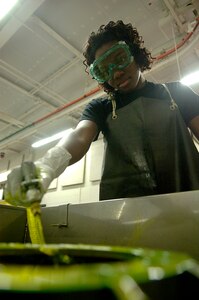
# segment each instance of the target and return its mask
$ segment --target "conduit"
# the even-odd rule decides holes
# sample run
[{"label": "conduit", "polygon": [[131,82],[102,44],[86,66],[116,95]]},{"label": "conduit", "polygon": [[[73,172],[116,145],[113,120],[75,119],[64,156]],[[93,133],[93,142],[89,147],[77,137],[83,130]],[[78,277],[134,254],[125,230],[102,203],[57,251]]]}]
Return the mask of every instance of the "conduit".
[{"label": "conduit", "polygon": [[[52,112],[40,118],[28,125],[11,134],[4,138],[0,140],[0,145],[4,145],[5,146],[6,141],[28,129],[29,129],[39,124],[63,111],[67,108],[73,105],[78,102],[79,102],[88,97],[95,94],[101,90],[103,90],[99,87],[97,87],[86,93],[78,98],[64,105]],[[192,31],[185,36],[175,47],[155,57],[155,61],[159,61],[170,55],[178,49],[182,47],[190,38],[196,30],[199,24],[199,17],[197,17],[196,20],[197,22]]]},{"label": "conduit", "polygon": [[86,93],[80,97],[68,103],[52,112],[39,119],[24,127],[11,134],[0,140],[0,144],[5,146],[5,142],[10,140],[12,137],[20,134],[29,129],[33,128],[34,131],[37,124],[44,122],[47,119],[51,118],[55,115],[59,113],[69,107],[87,98],[100,91],[102,89],[99,87],[97,87]]},{"label": "conduit", "polygon": [[98,87],[96,88],[74,100],[73,100],[70,102],[61,107],[50,113],[39,119],[32,123],[34,125],[45,120],[46,119],[62,111],[68,107],[75,104],[75,103],[79,102],[84,99],[94,94],[99,91],[100,91],[100,87]]}]

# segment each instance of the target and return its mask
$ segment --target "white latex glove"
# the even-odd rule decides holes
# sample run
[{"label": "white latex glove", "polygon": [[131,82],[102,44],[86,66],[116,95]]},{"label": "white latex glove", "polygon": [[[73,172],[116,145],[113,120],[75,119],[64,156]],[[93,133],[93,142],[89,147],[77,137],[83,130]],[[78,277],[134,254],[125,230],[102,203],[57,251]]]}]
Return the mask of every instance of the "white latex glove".
[{"label": "white latex glove", "polygon": [[[56,146],[49,150],[48,150],[46,154],[40,159],[34,163],[36,167],[37,171],[38,187],[40,191],[40,201],[47,190],[49,186],[53,179],[58,177],[67,167],[72,156],[63,146]],[[22,183],[24,180],[22,172],[21,166],[12,170],[8,176],[7,181],[4,192],[6,201],[13,205],[22,206],[28,206],[32,203],[31,197],[27,198],[27,194]]]},{"label": "white latex glove", "polygon": [[43,157],[39,160],[35,162],[36,167],[39,169],[42,180],[42,185],[45,191],[47,190],[49,186],[53,179],[58,177],[66,168],[67,167],[72,156],[71,155],[63,146],[55,146],[46,153],[44,157]]}]

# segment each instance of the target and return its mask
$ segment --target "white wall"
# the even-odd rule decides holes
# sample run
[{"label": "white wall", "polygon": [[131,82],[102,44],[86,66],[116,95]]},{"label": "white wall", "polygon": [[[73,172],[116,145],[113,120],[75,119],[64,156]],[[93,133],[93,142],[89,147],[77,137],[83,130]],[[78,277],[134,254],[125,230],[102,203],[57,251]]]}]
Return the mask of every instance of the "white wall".
[{"label": "white wall", "polygon": [[[101,175],[101,171],[104,148],[103,140],[101,137],[100,139],[92,143],[90,148],[86,155],[80,161],[73,165],[68,167],[60,176],[51,183],[47,192],[44,196],[42,200],[42,204],[46,204],[48,206],[54,206],[62,204],[73,203],[82,203],[99,201],[99,183]],[[39,153],[34,153],[24,154],[25,160],[35,160],[41,157],[47,150],[43,148]],[[21,154],[19,158],[15,156],[10,162],[10,170],[18,165],[22,162]],[[0,182],[5,180],[6,177],[2,175],[2,179],[0,179]],[[0,170],[0,173],[4,172],[7,170]]]}]

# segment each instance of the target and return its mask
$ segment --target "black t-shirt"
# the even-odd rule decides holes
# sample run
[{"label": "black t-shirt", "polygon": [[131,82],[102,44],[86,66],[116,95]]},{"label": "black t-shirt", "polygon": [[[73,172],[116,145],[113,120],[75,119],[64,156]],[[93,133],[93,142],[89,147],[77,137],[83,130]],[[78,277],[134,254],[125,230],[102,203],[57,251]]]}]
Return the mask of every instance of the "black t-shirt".
[{"label": "black t-shirt", "polygon": [[[181,84],[180,82],[168,82],[166,84],[169,89],[171,95],[178,107],[187,126],[190,120],[199,115],[199,96],[191,88]],[[84,110],[80,120],[90,120],[96,123],[100,132],[104,133],[106,129],[106,120],[108,116],[112,111],[112,104],[110,100],[107,97],[94,99],[89,103],[87,105]],[[116,106],[116,110],[126,105],[130,102],[135,100],[140,97],[149,98],[149,102],[151,98],[160,99],[168,99],[168,94],[165,90],[165,88],[162,84],[158,84],[150,82],[147,82],[143,88],[132,92],[124,94],[118,93],[115,94]]]}]

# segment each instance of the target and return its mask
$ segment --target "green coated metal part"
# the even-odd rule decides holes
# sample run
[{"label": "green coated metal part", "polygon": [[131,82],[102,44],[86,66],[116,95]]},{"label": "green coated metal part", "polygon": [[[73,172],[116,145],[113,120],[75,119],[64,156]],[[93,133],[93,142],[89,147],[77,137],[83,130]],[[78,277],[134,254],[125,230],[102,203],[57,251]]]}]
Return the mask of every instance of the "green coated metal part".
[{"label": "green coated metal part", "polygon": [[198,281],[199,269],[199,265],[197,261],[186,254],[174,252],[153,250],[149,249],[124,247],[114,247],[94,245],[75,244],[48,244],[44,245],[12,243],[0,243],[0,294],[19,294],[22,300],[27,294],[48,295],[56,295],[56,299],[59,299],[60,295],[66,295],[66,299],[113,299],[128,300],[132,299],[136,300],[153,299],[153,293],[148,295],[143,288],[145,284],[164,281],[181,275],[185,273],[191,274],[196,282]]}]

